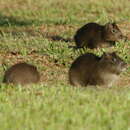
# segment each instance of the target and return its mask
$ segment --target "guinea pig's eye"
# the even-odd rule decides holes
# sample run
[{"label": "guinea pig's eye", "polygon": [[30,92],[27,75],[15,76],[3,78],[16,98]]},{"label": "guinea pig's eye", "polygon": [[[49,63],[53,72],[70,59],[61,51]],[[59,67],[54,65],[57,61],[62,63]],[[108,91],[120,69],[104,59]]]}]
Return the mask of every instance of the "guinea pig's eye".
[{"label": "guinea pig's eye", "polygon": [[112,33],[116,33],[118,31],[114,29],[111,30]]}]

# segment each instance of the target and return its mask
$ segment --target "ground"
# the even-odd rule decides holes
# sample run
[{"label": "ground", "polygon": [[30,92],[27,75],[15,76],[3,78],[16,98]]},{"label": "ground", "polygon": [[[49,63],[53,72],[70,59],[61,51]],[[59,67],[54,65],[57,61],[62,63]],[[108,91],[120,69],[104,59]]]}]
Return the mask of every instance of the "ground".
[{"label": "ground", "polygon": [[[130,88],[130,32],[130,15],[129,0],[108,0],[110,1],[102,0],[69,0],[71,1],[65,0],[64,1],[58,0],[50,0],[46,1],[40,0],[1,0],[0,4],[0,73],[1,71],[0,80],[2,83],[2,81],[5,70],[12,65],[19,62],[27,62],[36,66],[37,66],[41,76],[40,83],[36,85],[31,85],[27,88],[20,86],[7,85],[1,83],[0,88],[0,117],[1,115],[0,125],[2,130],[6,129],[13,130],[17,129],[60,130],[116,130],[130,130]],[[121,75],[120,80],[117,85],[110,88],[86,88],[82,87],[76,88],[71,86],[68,81],[68,71],[73,60],[83,53],[88,52],[92,52],[100,56],[104,51],[116,51],[125,61],[128,65],[127,71]],[[121,41],[117,42],[116,46],[112,48],[105,48],[98,50],[91,50],[87,49],[83,50],[75,51],[73,47],[75,44],[73,40],[73,37],[77,29],[88,22],[96,22],[100,24],[104,24],[107,22],[113,22],[113,21],[117,23],[125,36],[126,34],[129,40],[127,42]]]}]

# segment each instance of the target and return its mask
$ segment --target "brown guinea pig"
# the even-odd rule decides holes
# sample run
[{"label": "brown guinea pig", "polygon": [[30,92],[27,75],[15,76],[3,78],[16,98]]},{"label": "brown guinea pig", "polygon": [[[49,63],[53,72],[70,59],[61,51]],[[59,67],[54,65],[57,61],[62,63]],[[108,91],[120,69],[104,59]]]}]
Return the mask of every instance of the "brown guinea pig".
[{"label": "brown guinea pig", "polygon": [[40,77],[39,72],[38,72],[36,67],[32,65],[25,63],[20,63],[16,64],[9,68],[5,73],[3,81],[4,83],[8,83],[19,84],[23,85],[31,83],[37,83],[40,79]]},{"label": "brown guinea pig", "polygon": [[126,63],[118,56],[113,52],[114,53],[105,53],[100,57],[97,56],[91,53],[87,53],[79,57],[73,62],[69,71],[69,80],[71,85],[78,86],[97,85],[101,86],[108,87],[112,86],[115,81],[119,78],[119,74],[123,71],[126,70]]},{"label": "brown guinea pig", "polygon": [[116,41],[120,40],[121,39],[125,39],[126,41],[127,37],[125,35],[124,37],[122,33],[116,24],[114,23],[108,23],[104,25],[100,25],[96,23],[89,23],[85,25],[79,29],[77,31],[74,37],[74,38],[77,48],[87,47],[91,49],[95,48],[104,47],[108,47],[114,45]]}]

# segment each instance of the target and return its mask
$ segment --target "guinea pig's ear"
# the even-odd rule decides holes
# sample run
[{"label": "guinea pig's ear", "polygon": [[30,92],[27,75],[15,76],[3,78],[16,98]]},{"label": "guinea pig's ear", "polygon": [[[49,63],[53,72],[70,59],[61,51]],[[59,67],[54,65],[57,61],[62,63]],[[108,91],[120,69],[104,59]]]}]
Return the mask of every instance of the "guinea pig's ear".
[{"label": "guinea pig's ear", "polygon": [[106,23],[105,26],[106,31],[107,30],[111,30],[113,27],[112,23]]},{"label": "guinea pig's ear", "polygon": [[105,52],[104,51],[103,56],[108,56],[110,54]]},{"label": "guinea pig's ear", "polygon": [[107,59],[111,57],[111,53],[108,53],[104,52],[102,56],[102,58],[103,58]]},{"label": "guinea pig's ear", "polygon": [[116,26],[116,22],[113,22],[112,25],[115,26]]},{"label": "guinea pig's ear", "polygon": [[106,52],[103,52],[102,56],[105,56],[106,54]]},{"label": "guinea pig's ear", "polygon": [[117,51],[115,51],[111,53],[112,56],[116,56]]},{"label": "guinea pig's ear", "polygon": [[107,53],[105,52],[104,52],[101,57],[103,57],[101,58],[107,57]]}]

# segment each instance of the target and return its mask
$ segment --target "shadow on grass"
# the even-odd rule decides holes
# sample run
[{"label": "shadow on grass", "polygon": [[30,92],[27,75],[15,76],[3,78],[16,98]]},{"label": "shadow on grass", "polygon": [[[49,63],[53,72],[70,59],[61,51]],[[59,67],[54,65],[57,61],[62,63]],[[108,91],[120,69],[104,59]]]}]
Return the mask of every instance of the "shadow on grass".
[{"label": "shadow on grass", "polygon": [[58,41],[67,42],[73,42],[73,39],[69,38],[66,38],[66,39],[58,35],[53,35],[55,36],[49,36],[47,37],[54,41]]},{"label": "shadow on grass", "polygon": [[31,25],[35,22],[33,20],[27,21],[21,20],[18,18],[16,18],[12,16],[5,16],[1,14],[0,15],[0,26],[8,27],[9,26],[26,26]]}]

